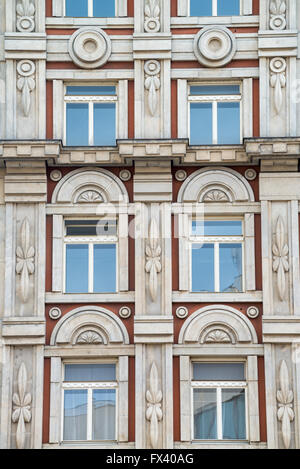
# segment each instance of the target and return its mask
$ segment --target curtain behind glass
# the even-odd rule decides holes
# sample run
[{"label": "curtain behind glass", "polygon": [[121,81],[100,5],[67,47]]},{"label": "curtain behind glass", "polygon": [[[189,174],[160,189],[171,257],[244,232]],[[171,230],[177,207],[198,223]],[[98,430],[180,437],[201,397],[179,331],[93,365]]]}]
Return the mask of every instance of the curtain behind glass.
[{"label": "curtain behind glass", "polygon": [[114,390],[98,389],[93,391],[93,440],[115,440],[116,438],[115,424],[116,398],[116,391]]},{"label": "curtain behind glass", "polygon": [[216,393],[216,389],[194,389],[194,439],[217,439],[217,414]]},{"label": "curtain behind glass", "polygon": [[68,441],[85,440],[87,439],[87,390],[65,390],[64,395],[64,435],[63,439]]},{"label": "curtain behind glass", "polygon": [[245,389],[222,389],[222,412],[223,434],[223,439],[237,439],[242,440],[246,439],[245,420]]}]

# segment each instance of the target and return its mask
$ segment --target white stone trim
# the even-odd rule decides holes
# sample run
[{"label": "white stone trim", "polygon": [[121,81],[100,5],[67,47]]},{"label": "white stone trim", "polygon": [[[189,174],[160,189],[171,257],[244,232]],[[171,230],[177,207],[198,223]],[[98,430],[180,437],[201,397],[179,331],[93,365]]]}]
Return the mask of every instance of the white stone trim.
[{"label": "white stone trim", "polygon": [[260,414],[259,410],[258,387],[258,369],[257,356],[248,356],[247,361],[247,367],[248,399],[248,432],[250,442],[260,442],[260,431],[259,420]]},{"label": "white stone trim", "polygon": [[[64,15],[64,8],[65,0],[53,0],[52,9],[52,15],[55,17],[63,17]],[[117,17],[126,17],[127,15],[127,0],[115,0],[116,16]]]},{"label": "white stone trim", "polygon": [[56,139],[62,140],[64,133],[63,128],[64,130],[64,85],[62,80],[53,79],[53,138]]},{"label": "white stone trim", "polygon": [[192,378],[191,373],[191,365],[190,356],[182,355],[180,358],[180,425],[181,433],[180,437],[182,441],[191,442],[191,382]]}]

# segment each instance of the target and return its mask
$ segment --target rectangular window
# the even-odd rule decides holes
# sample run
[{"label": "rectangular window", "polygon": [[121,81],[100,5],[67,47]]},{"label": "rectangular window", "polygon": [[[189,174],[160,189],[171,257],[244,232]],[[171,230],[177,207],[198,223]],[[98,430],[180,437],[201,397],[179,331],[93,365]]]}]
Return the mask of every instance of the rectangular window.
[{"label": "rectangular window", "polygon": [[246,440],[246,383],[244,373],[244,363],[193,363],[193,370],[192,392],[193,400],[193,440]]},{"label": "rectangular window", "polygon": [[65,220],[65,293],[115,293],[117,290],[117,225],[116,220]]},{"label": "rectangular window", "polygon": [[243,233],[243,225],[241,220],[193,220],[192,223],[190,239],[191,253],[191,288],[192,292],[239,292],[243,291],[243,246],[244,242]]},{"label": "rectangular window", "polygon": [[67,146],[116,146],[116,109],[117,95],[115,86],[67,86],[65,98],[66,114],[66,135],[65,140]]},{"label": "rectangular window", "polygon": [[240,0],[190,0],[190,16],[227,16],[240,15]]},{"label": "rectangular window", "polygon": [[116,411],[117,395],[116,364],[66,364],[64,372],[63,393],[63,406],[64,410],[63,427],[63,441],[89,441],[116,440]]},{"label": "rectangular window", "polygon": [[206,145],[217,144],[221,145],[230,144],[240,144],[241,140],[240,105],[241,97],[239,85],[205,85],[201,86],[190,86],[189,102],[190,108],[190,145]]},{"label": "rectangular window", "polygon": [[99,0],[65,0],[65,16],[70,17],[115,17],[115,0],[105,0],[107,1]]}]

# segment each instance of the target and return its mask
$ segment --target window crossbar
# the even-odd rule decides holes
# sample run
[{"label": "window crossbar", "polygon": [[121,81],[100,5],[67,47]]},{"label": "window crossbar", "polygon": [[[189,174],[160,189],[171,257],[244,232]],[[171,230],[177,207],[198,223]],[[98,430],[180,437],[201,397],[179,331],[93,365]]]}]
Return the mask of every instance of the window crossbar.
[{"label": "window crossbar", "polygon": [[248,384],[244,381],[230,381],[232,382],[226,381],[192,381],[192,384],[191,382],[193,388],[241,388],[245,388]]},{"label": "window crossbar", "polygon": [[217,102],[221,101],[228,102],[240,102],[241,100],[241,95],[215,95],[217,96],[209,95],[204,96],[200,95],[190,95],[188,98],[189,102]]}]

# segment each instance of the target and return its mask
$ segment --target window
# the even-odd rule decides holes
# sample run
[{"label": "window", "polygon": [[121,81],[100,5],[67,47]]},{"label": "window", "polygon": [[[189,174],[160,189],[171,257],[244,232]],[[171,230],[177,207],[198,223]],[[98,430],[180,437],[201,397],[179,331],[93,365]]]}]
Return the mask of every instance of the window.
[{"label": "window", "polygon": [[190,86],[190,93],[189,97],[190,109],[190,145],[231,144],[241,144],[240,100],[241,102],[240,85],[201,85],[199,86]]},{"label": "window", "polygon": [[192,284],[191,286],[192,292],[243,292],[243,224],[241,220],[192,220],[190,240],[191,246],[191,265],[192,273],[191,278]]},{"label": "window", "polygon": [[115,17],[115,0],[65,0],[65,16],[72,17]]},{"label": "window", "polygon": [[117,395],[116,364],[65,364],[64,369],[63,396],[63,441],[86,441],[116,440],[116,411]]},{"label": "window", "polygon": [[246,383],[245,378],[244,363],[193,363],[193,379],[192,384],[193,406],[193,440],[246,440]]},{"label": "window", "polygon": [[115,86],[66,86],[65,107],[66,118],[65,139],[67,146],[86,146],[90,145],[97,146],[114,146],[116,143],[116,104],[117,98]]},{"label": "window", "polygon": [[190,0],[190,16],[225,16],[240,15],[240,0]]},{"label": "window", "polygon": [[65,220],[65,293],[112,293],[117,291],[117,224],[116,220]]}]

